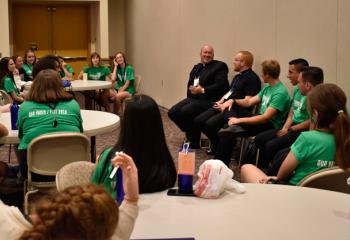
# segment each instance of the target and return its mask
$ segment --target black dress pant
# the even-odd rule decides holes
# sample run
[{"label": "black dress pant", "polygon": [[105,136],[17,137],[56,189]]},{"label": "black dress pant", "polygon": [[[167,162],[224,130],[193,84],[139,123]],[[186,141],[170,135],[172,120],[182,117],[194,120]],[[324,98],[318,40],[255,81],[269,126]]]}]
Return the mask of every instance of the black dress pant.
[{"label": "black dress pant", "polygon": [[218,132],[228,121],[230,117],[238,117],[251,116],[250,109],[246,109],[235,105],[230,111],[228,110],[221,112],[212,108],[211,108],[197,116],[194,121],[195,126],[209,138],[213,152],[215,152],[218,144],[219,140]]},{"label": "black dress pant", "polygon": [[196,127],[194,123],[194,119],[200,114],[212,107],[213,103],[209,101],[205,100],[200,100],[187,98],[174,105],[168,112],[168,116],[182,131],[186,133],[186,138],[190,141],[192,146],[199,147],[200,134],[200,130]]},{"label": "black dress pant", "polygon": [[277,137],[277,133],[280,129],[270,129],[272,130],[265,131],[257,135],[255,139],[255,144],[260,150],[260,160],[265,163],[267,164],[271,162],[278,151],[282,149],[290,147],[293,144],[300,134],[300,132],[294,132],[288,133],[285,135],[281,137]]},{"label": "black dress pant", "polygon": [[244,124],[238,125],[243,128],[243,132],[236,132],[235,130],[235,126],[237,125],[232,125],[228,127],[225,129],[220,130],[218,134],[219,136],[219,141],[215,154],[215,159],[217,159],[222,160],[228,167],[229,165],[232,153],[235,148],[237,141],[237,137],[244,137],[255,136],[260,133],[267,130],[275,128],[274,127],[274,126],[271,122],[267,122],[267,123],[258,124],[254,125],[242,125]]}]

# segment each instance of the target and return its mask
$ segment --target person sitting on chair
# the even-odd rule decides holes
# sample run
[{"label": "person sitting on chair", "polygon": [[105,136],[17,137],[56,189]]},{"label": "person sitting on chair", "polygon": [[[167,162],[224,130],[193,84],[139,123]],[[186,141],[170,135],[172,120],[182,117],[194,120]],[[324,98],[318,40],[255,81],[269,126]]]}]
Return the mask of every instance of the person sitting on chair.
[{"label": "person sitting on chair", "polygon": [[[227,100],[232,99],[247,99],[256,95],[261,89],[261,81],[257,74],[251,69],[253,65],[253,55],[248,51],[239,51],[234,58],[233,65],[234,71],[239,73],[233,78],[229,92],[222,96],[220,100],[214,104],[214,106],[201,114],[194,119],[194,126],[198,128],[209,138],[211,147],[207,152],[207,154],[211,155],[215,153],[218,142],[219,141],[218,132],[224,125],[232,115],[232,113],[229,109],[233,103]],[[242,108],[242,111],[252,112],[252,108]]]},{"label": "person sitting on chair", "polygon": [[112,74],[112,82],[116,81],[116,85],[115,88],[110,90],[109,99],[110,101],[114,102],[114,113],[117,114],[119,113],[120,106],[123,101],[127,98],[129,98],[133,96],[135,92],[135,81],[134,68],[129,64],[127,64],[125,54],[121,52],[116,53],[113,61],[114,67]]},{"label": "person sitting on chair", "polygon": [[241,169],[241,178],[242,182],[259,183],[279,182],[294,185],[296,185],[306,176],[319,170],[336,165],[344,169],[350,168],[350,121],[346,106],[347,99],[345,94],[339,87],[334,84],[318,84],[308,95],[308,109],[311,116],[310,131],[302,132],[292,146],[290,151],[279,170],[277,176],[268,176],[255,166],[248,164],[243,165]]},{"label": "person sitting on chair", "polygon": [[138,189],[137,169],[131,157],[125,154],[120,154],[112,160],[114,166],[120,166],[123,172],[123,187],[125,194],[124,199],[119,208],[114,199],[101,187],[91,184],[80,186],[75,186],[69,187],[60,192],[53,192],[47,197],[36,203],[30,215],[25,218],[18,208],[6,205],[0,201],[0,236],[4,239],[19,239],[23,240],[42,239],[58,240],[61,239],[104,239],[108,240],[129,239],[135,224],[138,213],[138,206],[137,204],[139,196]]},{"label": "person sitting on chair", "polygon": [[[290,98],[287,90],[283,83],[279,80],[280,66],[276,60],[264,60],[262,64],[261,76],[266,84],[264,88],[255,96],[247,99],[230,99],[229,101],[232,105],[233,116],[235,113],[237,117],[231,117],[229,119],[227,128],[220,130],[219,135],[220,140],[215,155],[215,159],[220,159],[228,166],[229,166],[231,155],[236,143],[236,138],[239,137],[253,136],[266,130],[281,127],[287,114],[289,107]],[[241,111],[241,107],[251,107],[257,104],[261,102],[261,107],[258,115]]]},{"label": "person sitting on chair", "polygon": [[17,126],[18,126],[18,135],[20,139],[20,143],[18,149],[20,169],[21,175],[26,178],[27,174],[27,148],[32,139],[45,133],[62,132],[83,132],[82,121],[79,104],[74,100],[72,95],[65,91],[62,84],[61,79],[57,71],[51,69],[47,69],[39,72],[34,79],[33,83],[28,94],[27,99],[21,106],[19,110]]},{"label": "person sitting on chair", "polygon": [[[151,97],[144,95],[135,95],[129,100],[127,100],[123,118],[122,118],[119,138],[115,146],[106,148],[101,154],[95,171],[91,179],[93,183],[104,185],[114,197],[116,193],[116,189],[109,176],[113,169],[111,162],[117,152],[121,151],[133,157],[138,170],[138,174],[140,193],[151,193],[165,190],[174,186],[177,175],[175,165],[166,143],[161,115],[157,103]],[[142,118],[142,124],[139,123]]]},{"label": "person sitting on chair", "polygon": [[194,127],[194,119],[199,115],[213,106],[214,102],[219,101],[222,96],[229,90],[229,85],[227,76],[228,72],[228,66],[223,62],[214,60],[214,50],[212,46],[208,45],[204,45],[201,49],[200,54],[201,62],[194,66],[190,74],[187,86],[187,97],[173,106],[168,112],[169,117],[186,135],[186,139],[190,142],[190,146],[193,150],[199,148],[200,130]]}]

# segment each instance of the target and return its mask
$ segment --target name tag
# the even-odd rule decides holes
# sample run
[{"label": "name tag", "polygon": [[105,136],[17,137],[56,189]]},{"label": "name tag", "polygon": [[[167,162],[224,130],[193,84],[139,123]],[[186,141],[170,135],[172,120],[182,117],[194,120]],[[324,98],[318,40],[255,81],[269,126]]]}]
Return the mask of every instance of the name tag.
[{"label": "name tag", "polygon": [[232,92],[231,90],[229,91],[224,95],[224,99],[226,100],[231,96]]},{"label": "name tag", "polygon": [[198,77],[194,79],[194,81],[193,86],[196,87],[199,85],[199,78]]}]

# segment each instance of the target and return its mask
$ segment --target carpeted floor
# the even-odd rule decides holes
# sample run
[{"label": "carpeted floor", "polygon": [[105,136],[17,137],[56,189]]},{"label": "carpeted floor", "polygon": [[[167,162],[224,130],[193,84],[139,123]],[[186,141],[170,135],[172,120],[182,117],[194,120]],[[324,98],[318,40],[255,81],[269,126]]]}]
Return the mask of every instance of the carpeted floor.
[{"label": "carpeted floor", "polygon": [[[184,138],[184,133],[182,133],[172,121],[168,118],[166,109],[160,108],[161,112],[164,128],[168,146],[177,167],[177,157],[178,151],[181,145]],[[115,144],[118,138],[119,134],[119,128],[113,132],[97,136],[96,138],[96,142],[97,156],[107,147]],[[195,151],[196,155],[196,174],[198,171],[198,169],[201,163],[206,160],[212,158],[212,156],[208,156],[205,152],[205,149],[199,149]],[[4,191],[7,193],[15,194],[15,200],[19,196],[23,194],[21,189],[16,189],[13,187],[14,183],[7,183],[8,185],[4,190],[4,186],[1,187],[0,190],[1,195],[4,196]],[[0,161],[8,162],[9,145],[3,145],[0,149]],[[234,179],[240,179],[237,173],[236,161],[231,161],[231,165],[233,165],[229,167],[234,170],[235,174]],[[13,150],[13,145],[12,147],[10,164],[17,164],[17,160]],[[19,203],[22,200],[18,199]],[[195,176],[194,181],[197,180]],[[13,193],[16,192],[17,194]]]}]

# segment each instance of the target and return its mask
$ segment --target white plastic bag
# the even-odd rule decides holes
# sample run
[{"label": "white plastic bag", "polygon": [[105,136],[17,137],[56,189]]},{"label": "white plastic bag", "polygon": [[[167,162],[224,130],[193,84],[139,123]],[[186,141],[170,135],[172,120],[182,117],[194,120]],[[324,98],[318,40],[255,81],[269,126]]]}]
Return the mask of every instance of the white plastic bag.
[{"label": "white plastic bag", "polygon": [[227,167],[221,160],[217,160],[211,159],[213,160],[207,160],[199,167],[198,176],[199,178],[195,184],[194,188],[195,190],[195,195],[199,197],[208,198],[218,198],[223,191],[227,190],[234,190],[239,193],[244,193],[245,189],[244,185],[232,179],[233,175],[232,170]]}]

